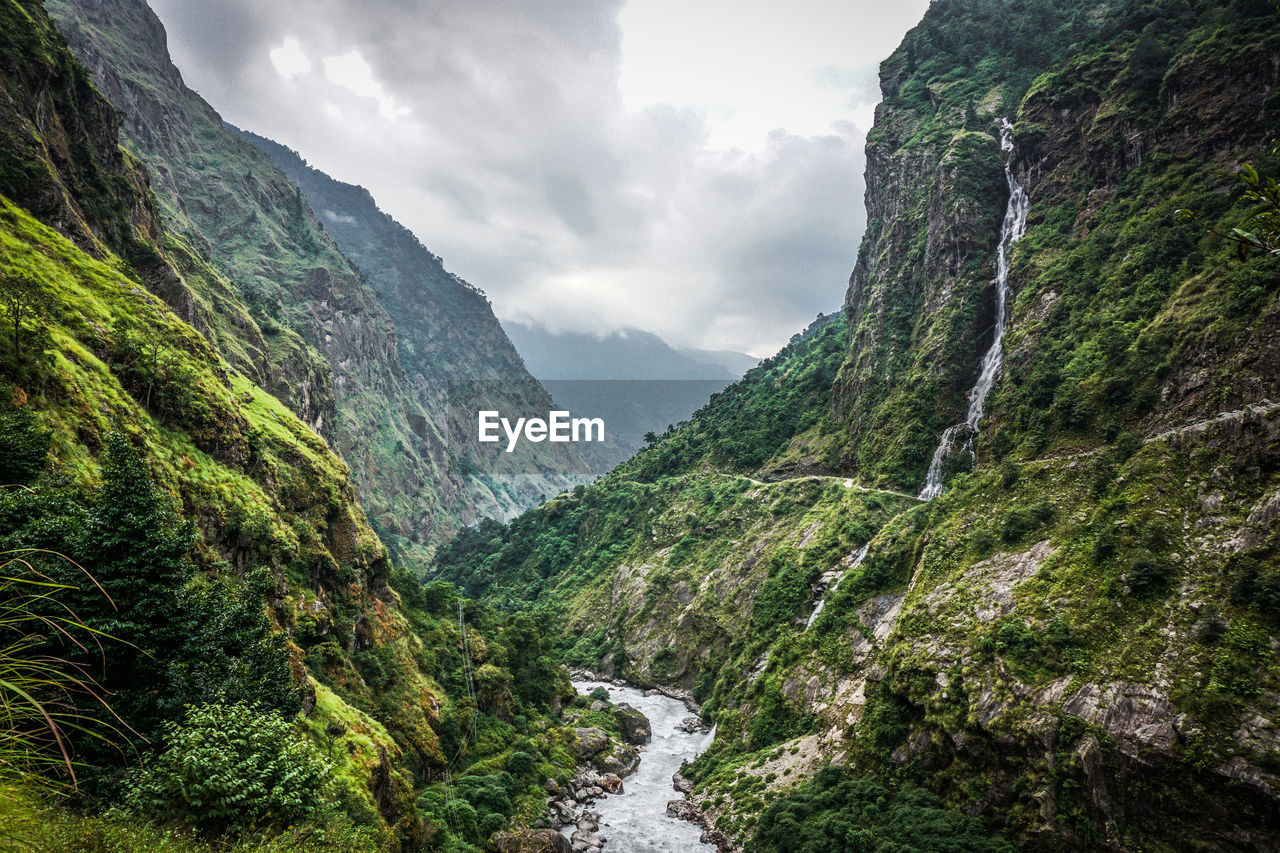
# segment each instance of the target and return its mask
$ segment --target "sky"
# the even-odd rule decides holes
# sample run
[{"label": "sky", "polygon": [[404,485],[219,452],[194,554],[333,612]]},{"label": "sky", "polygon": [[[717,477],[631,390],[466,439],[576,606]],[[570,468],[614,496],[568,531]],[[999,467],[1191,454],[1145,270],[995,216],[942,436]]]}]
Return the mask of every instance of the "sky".
[{"label": "sky", "polygon": [[653,331],[675,345],[770,355],[816,316],[840,306],[863,229],[863,145],[879,96],[876,69],[926,9],[929,0],[844,0],[465,0],[271,0],[150,0],[168,30],[171,54],[187,82],[232,123],[285,144],[334,178],[368,187],[381,208],[414,232],[454,272],[487,292],[500,319],[601,334],[630,327]]}]

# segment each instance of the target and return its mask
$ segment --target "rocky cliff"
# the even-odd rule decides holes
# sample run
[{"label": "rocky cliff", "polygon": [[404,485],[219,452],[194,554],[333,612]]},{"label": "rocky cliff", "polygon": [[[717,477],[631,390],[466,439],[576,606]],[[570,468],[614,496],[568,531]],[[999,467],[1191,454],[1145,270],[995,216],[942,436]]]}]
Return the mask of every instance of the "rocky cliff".
[{"label": "rocky cliff", "polygon": [[[444,400],[449,382],[489,380],[498,374],[532,405],[547,398],[520,365],[483,299],[428,263],[424,280],[407,271],[421,259],[418,242],[380,213],[368,220],[386,232],[375,245],[351,240],[352,263],[317,216],[306,196],[265,152],[225,126],[215,110],[187,87],[168,56],[163,26],[142,0],[54,0],[48,8],[105,96],[122,111],[124,141],[154,175],[153,189],[172,231],[165,248],[185,276],[185,289],[157,292],[216,343],[234,366],[282,400],[310,426],[324,434],[349,464],[372,521],[403,558],[420,564],[429,553],[433,537],[485,516],[504,517],[573,481],[550,462],[514,478],[491,468],[501,457],[464,461],[464,449],[451,445]],[[452,290],[443,316],[436,312],[442,285]],[[220,274],[204,274],[199,258]],[[372,284],[385,287],[381,300]],[[577,460],[563,458],[566,470]]]},{"label": "rocky cliff", "polygon": [[[685,773],[708,822],[753,850],[793,849],[808,833],[886,831],[861,796],[922,816],[941,806],[957,820],[951,838],[971,838],[965,814],[1008,842],[1037,849],[1273,849],[1280,755],[1280,613],[1274,606],[1280,447],[1277,443],[1277,261],[1222,238],[1247,214],[1230,174],[1245,160],[1274,175],[1280,33],[1272,6],[1248,3],[1057,3],[938,0],[881,69],[884,100],[868,143],[868,228],[849,287],[839,352],[831,354],[822,331],[801,339],[573,503],[531,514],[480,542],[459,538],[440,565],[502,596],[569,597],[570,654],[642,682],[692,687],[719,727],[715,746]],[[943,455],[939,498],[915,501],[943,428],[962,421],[996,328],[996,251],[1010,194],[1004,167],[1030,197],[1025,235],[1010,247],[1002,368],[976,428]],[[839,509],[857,487],[876,487],[860,508]],[[610,535],[609,521],[640,530],[633,538]],[[1011,151],[1000,147],[1002,118],[1012,122]],[[895,832],[928,834],[907,820]]]},{"label": "rocky cliff", "polygon": [[[207,260],[181,209],[208,214],[204,201],[233,191],[206,172],[211,188],[158,201],[148,187],[164,185],[119,144],[120,115],[95,87],[38,1],[0,5],[0,82],[7,140],[0,177],[0,272],[6,333],[0,340],[0,549],[7,553],[6,572],[46,583],[42,600],[103,632],[82,645],[51,621],[3,649],[6,669],[35,663],[54,684],[63,661],[79,684],[94,679],[114,714],[100,730],[89,718],[63,717],[86,796],[72,807],[31,770],[27,753],[55,747],[5,715],[0,812],[4,836],[24,849],[355,849],[404,850],[452,842],[444,800],[467,796],[440,779],[484,761],[470,794],[500,783],[503,798],[484,802],[457,844],[480,843],[518,812],[528,820],[541,811],[545,774],[570,774],[576,762],[560,743],[571,736],[546,716],[567,690],[545,655],[545,630],[533,619],[510,621],[461,604],[449,590],[423,591],[415,575],[393,564],[358,500],[354,476],[333,448],[300,416],[342,415],[344,403],[286,396],[298,413],[256,381],[288,366],[274,340],[305,354],[301,335],[271,329],[245,306],[240,286]],[[150,764],[184,718],[184,706],[244,705],[249,720],[268,716],[324,759],[323,811],[287,826],[267,815],[236,839],[224,836],[227,801],[182,800],[186,818],[147,809],[99,813],[128,794],[131,768]],[[373,395],[395,355],[390,325],[353,271],[313,266],[292,282],[316,302],[296,313],[350,342],[371,334],[378,340],[338,378],[348,383],[370,381]],[[265,219],[254,237],[271,240],[274,224],[311,222],[300,197],[282,177],[259,184],[286,207],[226,208]],[[38,698],[62,716],[67,705],[41,681]],[[529,728],[509,773],[516,719]],[[156,114],[156,134],[174,130],[177,116]],[[258,754],[242,767],[289,759]],[[318,263],[338,256],[316,247]],[[123,7],[94,4],[105,16]],[[6,679],[6,703],[17,694]]]}]

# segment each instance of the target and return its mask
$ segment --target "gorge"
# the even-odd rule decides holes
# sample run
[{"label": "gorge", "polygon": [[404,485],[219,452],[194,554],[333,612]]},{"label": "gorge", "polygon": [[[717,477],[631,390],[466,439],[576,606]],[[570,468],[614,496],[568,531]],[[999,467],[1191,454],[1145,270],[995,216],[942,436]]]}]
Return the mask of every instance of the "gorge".
[{"label": "gorge", "polygon": [[[0,8],[0,484],[1,618],[0,685],[0,837],[37,851],[449,851],[588,850],[594,822],[607,850],[854,850],[1273,850],[1280,842],[1280,153],[1280,11],[1267,0],[937,0],[879,67],[879,102],[866,144],[866,223],[840,312],[822,315],[734,382],[743,357],[725,352],[706,403],[603,474],[568,441],[533,462],[499,442],[457,441],[487,411],[518,418],[561,411],[509,340],[487,300],[357,186],[330,177],[281,144],[227,124],[172,65],[162,24],[143,0],[4,0]],[[637,334],[631,344],[681,376],[710,362]],[[584,805],[603,781],[625,792]],[[584,353],[606,338],[576,337]]]}]

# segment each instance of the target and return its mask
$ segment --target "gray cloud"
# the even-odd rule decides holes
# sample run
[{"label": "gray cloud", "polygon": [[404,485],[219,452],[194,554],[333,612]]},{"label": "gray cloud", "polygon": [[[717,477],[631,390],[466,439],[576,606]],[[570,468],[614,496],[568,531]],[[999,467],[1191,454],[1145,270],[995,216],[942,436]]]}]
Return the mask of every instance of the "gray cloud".
[{"label": "gray cloud", "polygon": [[[769,353],[822,310],[839,305],[862,231],[862,141],[865,131],[844,120],[816,137],[777,131],[756,151],[708,149],[709,117],[699,109],[660,104],[627,109],[619,89],[622,44],[618,0],[476,0],[467,3],[327,0],[251,3],[244,0],[151,0],[170,33],[171,50],[187,81],[230,121],[297,149],[314,165],[340,179],[368,186],[381,206],[415,232],[455,272],[487,291],[501,317],[601,333],[625,327],[645,327],[678,344]],[[848,66],[821,68],[816,80],[858,104],[874,102],[874,67],[900,37],[905,23],[884,24],[883,48],[872,55],[864,33]],[[287,79],[276,72],[270,53],[288,39],[294,39],[311,66]]]}]

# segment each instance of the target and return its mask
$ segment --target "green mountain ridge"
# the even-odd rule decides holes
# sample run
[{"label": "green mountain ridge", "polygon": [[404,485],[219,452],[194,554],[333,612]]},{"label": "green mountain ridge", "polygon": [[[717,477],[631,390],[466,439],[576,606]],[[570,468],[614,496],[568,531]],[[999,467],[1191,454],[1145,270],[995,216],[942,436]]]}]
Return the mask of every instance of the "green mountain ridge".
[{"label": "green mountain ridge", "polygon": [[[710,750],[686,769],[695,813],[729,850],[870,850],[884,831],[911,849],[940,849],[919,821],[934,808],[980,820],[981,833],[952,826],[953,849],[1273,849],[1280,782],[1280,667],[1275,606],[1280,439],[1276,259],[1223,238],[1247,216],[1231,175],[1244,161],[1274,175],[1280,33],[1273,4],[1210,2],[1064,4],[1007,0],[938,0],[880,69],[884,99],[868,139],[867,228],[839,323],[800,338],[607,477],[511,522],[463,532],[437,555],[435,574],[505,607],[559,606],[571,662],[640,683],[691,689],[718,732]],[[1012,247],[1005,361],[969,455],[960,442],[945,460],[942,496],[915,501],[943,427],[961,421],[994,325],[994,255],[1007,196],[996,120],[1013,121],[1012,172],[1031,197],[1027,234]],[[891,797],[895,819],[864,806],[866,797]]]},{"label": "green mountain ridge", "polygon": [[[142,0],[103,3],[61,1],[47,7],[106,96],[123,111],[125,143],[153,173],[152,186],[169,229],[169,249],[184,276],[185,287],[158,292],[192,324],[208,334],[236,368],[281,399],[310,426],[325,436],[348,463],[372,521],[394,546],[400,559],[423,565],[435,537],[485,516],[505,517],[572,483],[580,461],[563,448],[550,462],[527,464],[522,477],[507,476],[501,455],[466,462],[445,415],[449,382],[501,380],[511,395],[510,407],[546,410],[549,397],[523,369],[487,305],[446,273],[398,224],[381,213],[369,217],[372,238],[342,242],[351,229],[324,227],[302,192],[267,154],[225,125],[215,109],[186,87],[168,55],[163,26]],[[211,277],[191,255],[206,259],[221,275]],[[310,186],[338,187],[325,176],[316,175]],[[406,307],[420,299],[419,311]]]},{"label": "green mountain ridge", "polygon": [[[0,842],[34,850],[474,850],[507,824],[529,825],[542,813],[545,778],[568,779],[581,761],[558,709],[573,693],[547,656],[547,632],[536,616],[503,617],[440,586],[423,588],[414,573],[394,564],[359,503],[355,476],[323,437],[255,378],[255,352],[240,289],[204,256],[214,246],[168,230],[175,209],[151,196],[149,172],[117,140],[120,116],[93,86],[38,1],[0,3],[0,83],[10,138],[0,183],[0,279],[5,297],[6,333],[0,343],[0,545],[7,574],[44,594],[22,597],[6,578],[6,647],[3,651],[5,712],[0,765]],[[58,751],[49,725],[58,726],[78,765],[74,791],[55,760],[44,766],[32,758]],[[285,193],[263,211],[296,224],[301,196]],[[306,352],[300,336],[281,330],[260,338],[284,345],[268,357]],[[22,666],[35,667],[42,680],[23,689]],[[51,709],[51,724],[30,709]],[[360,282],[330,278],[335,289]],[[108,14],[133,5],[104,4]],[[373,331],[390,334],[375,316]]]}]

